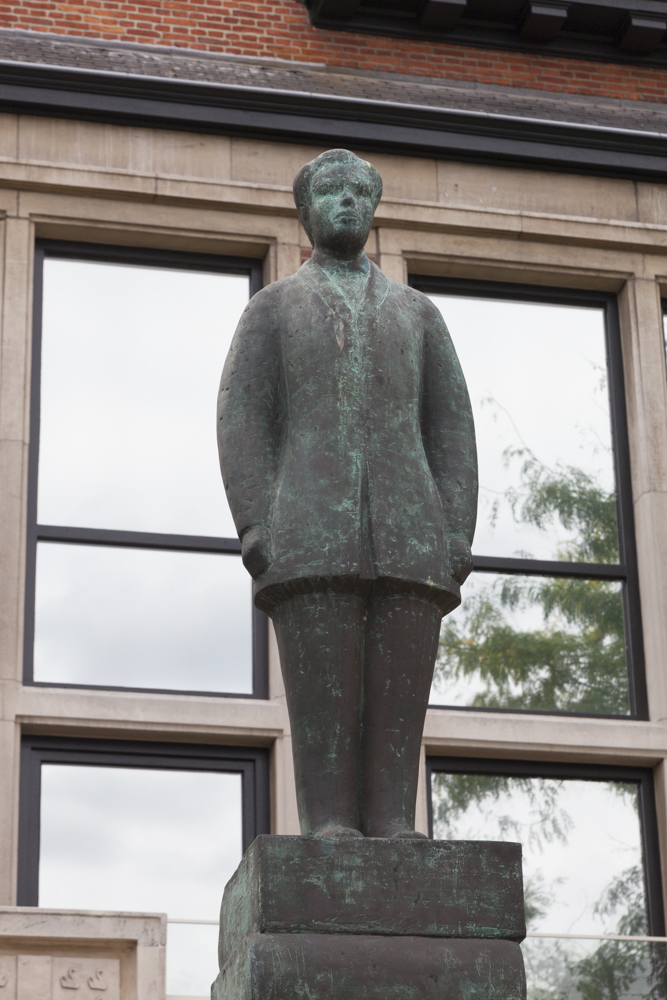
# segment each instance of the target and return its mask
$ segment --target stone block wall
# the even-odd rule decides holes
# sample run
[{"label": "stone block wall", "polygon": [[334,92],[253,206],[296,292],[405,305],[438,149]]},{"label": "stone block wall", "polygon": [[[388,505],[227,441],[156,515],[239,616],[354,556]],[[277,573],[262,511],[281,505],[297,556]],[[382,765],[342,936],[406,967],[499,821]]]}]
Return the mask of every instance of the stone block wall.
[{"label": "stone block wall", "polygon": [[166,916],[116,913],[96,913],[16,907],[0,907],[0,1000],[139,1000],[164,1000],[165,973]]}]

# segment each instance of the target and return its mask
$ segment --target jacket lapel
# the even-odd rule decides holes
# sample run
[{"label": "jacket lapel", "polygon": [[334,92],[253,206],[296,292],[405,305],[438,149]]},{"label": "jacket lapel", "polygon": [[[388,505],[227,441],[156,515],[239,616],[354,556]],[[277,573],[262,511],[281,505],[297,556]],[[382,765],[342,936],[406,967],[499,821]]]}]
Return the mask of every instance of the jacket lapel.
[{"label": "jacket lapel", "polygon": [[367,279],[362,294],[350,300],[344,295],[336,281],[330,277],[324,269],[309,260],[303,264],[298,273],[312,291],[323,303],[327,312],[327,318],[333,325],[338,340],[343,337],[345,328],[356,328],[363,316],[362,326],[367,326],[376,316],[388,293],[389,283],[378,267],[371,260]]}]

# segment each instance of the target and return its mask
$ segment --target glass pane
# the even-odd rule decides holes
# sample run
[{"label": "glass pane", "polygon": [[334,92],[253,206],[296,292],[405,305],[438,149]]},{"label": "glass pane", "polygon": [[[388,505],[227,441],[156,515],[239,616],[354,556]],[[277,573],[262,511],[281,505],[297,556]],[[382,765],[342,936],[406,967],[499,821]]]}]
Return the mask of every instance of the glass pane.
[{"label": "glass pane", "polygon": [[667,995],[667,945],[661,942],[600,940],[587,940],[527,938],[522,945],[527,977],[527,1000],[663,1000]]},{"label": "glass pane", "polygon": [[599,309],[436,295],[432,297],[448,323],[471,395],[477,435],[480,475],[480,505],[474,551],[481,555],[514,556],[575,561],[618,562],[618,551],[603,312]]},{"label": "glass pane", "polygon": [[621,583],[615,581],[474,573],[464,585],[461,606],[443,619],[430,703],[441,705],[613,714],[629,714],[629,692]]},{"label": "glass pane", "polygon": [[252,693],[252,622],[251,581],[238,556],[49,543],[39,543],[37,559],[34,671],[35,681],[239,693]]},{"label": "glass pane", "polygon": [[[241,775],[225,773],[63,765],[42,765],[39,901],[41,907],[150,912],[165,912],[174,918],[217,919],[224,886],[235,870],[242,856]],[[216,928],[196,927],[183,933],[169,927],[167,955],[167,993],[206,996],[217,973]]]},{"label": "glass pane", "polygon": [[46,259],[44,277],[38,520],[42,523],[157,532],[236,536],[219,472],[216,438],[216,397],[223,364],[239,317],[249,298],[248,277],[111,264]]},{"label": "glass pane", "polygon": [[489,775],[435,773],[432,780],[434,835],[437,839],[508,840],[522,843],[527,924],[529,932],[589,934],[646,934],[646,914],[637,787],[635,783]]}]

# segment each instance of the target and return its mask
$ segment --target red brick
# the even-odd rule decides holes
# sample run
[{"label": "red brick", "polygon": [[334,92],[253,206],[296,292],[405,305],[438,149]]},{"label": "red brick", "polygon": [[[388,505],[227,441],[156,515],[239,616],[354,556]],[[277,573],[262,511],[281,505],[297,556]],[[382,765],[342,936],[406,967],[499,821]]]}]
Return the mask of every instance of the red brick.
[{"label": "red brick", "polygon": [[365,70],[396,71],[421,76],[530,87],[538,90],[622,97],[635,100],[663,101],[667,90],[667,70],[561,58],[547,55],[485,50],[435,41],[414,41],[312,29],[300,0],[187,0],[88,0],[84,3],[62,2],[55,0],[24,0],[0,6],[2,27],[166,45],[233,54],[270,56]]}]

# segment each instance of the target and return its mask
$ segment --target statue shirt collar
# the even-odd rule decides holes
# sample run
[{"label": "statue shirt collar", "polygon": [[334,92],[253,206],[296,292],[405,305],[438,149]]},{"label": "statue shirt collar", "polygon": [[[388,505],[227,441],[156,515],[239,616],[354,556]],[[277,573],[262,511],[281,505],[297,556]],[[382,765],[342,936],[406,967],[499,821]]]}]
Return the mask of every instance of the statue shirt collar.
[{"label": "statue shirt collar", "polygon": [[362,313],[370,307],[375,310],[381,306],[388,292],[389,283],[378,267],[370,259],[366,280],[358,297],[352,304],[342,292],[337,282],[331,278],[323,267],[308,259],[300,268],[298,274],[326,306],[331,318],[342,319],[345,324],[354,325]]}]

